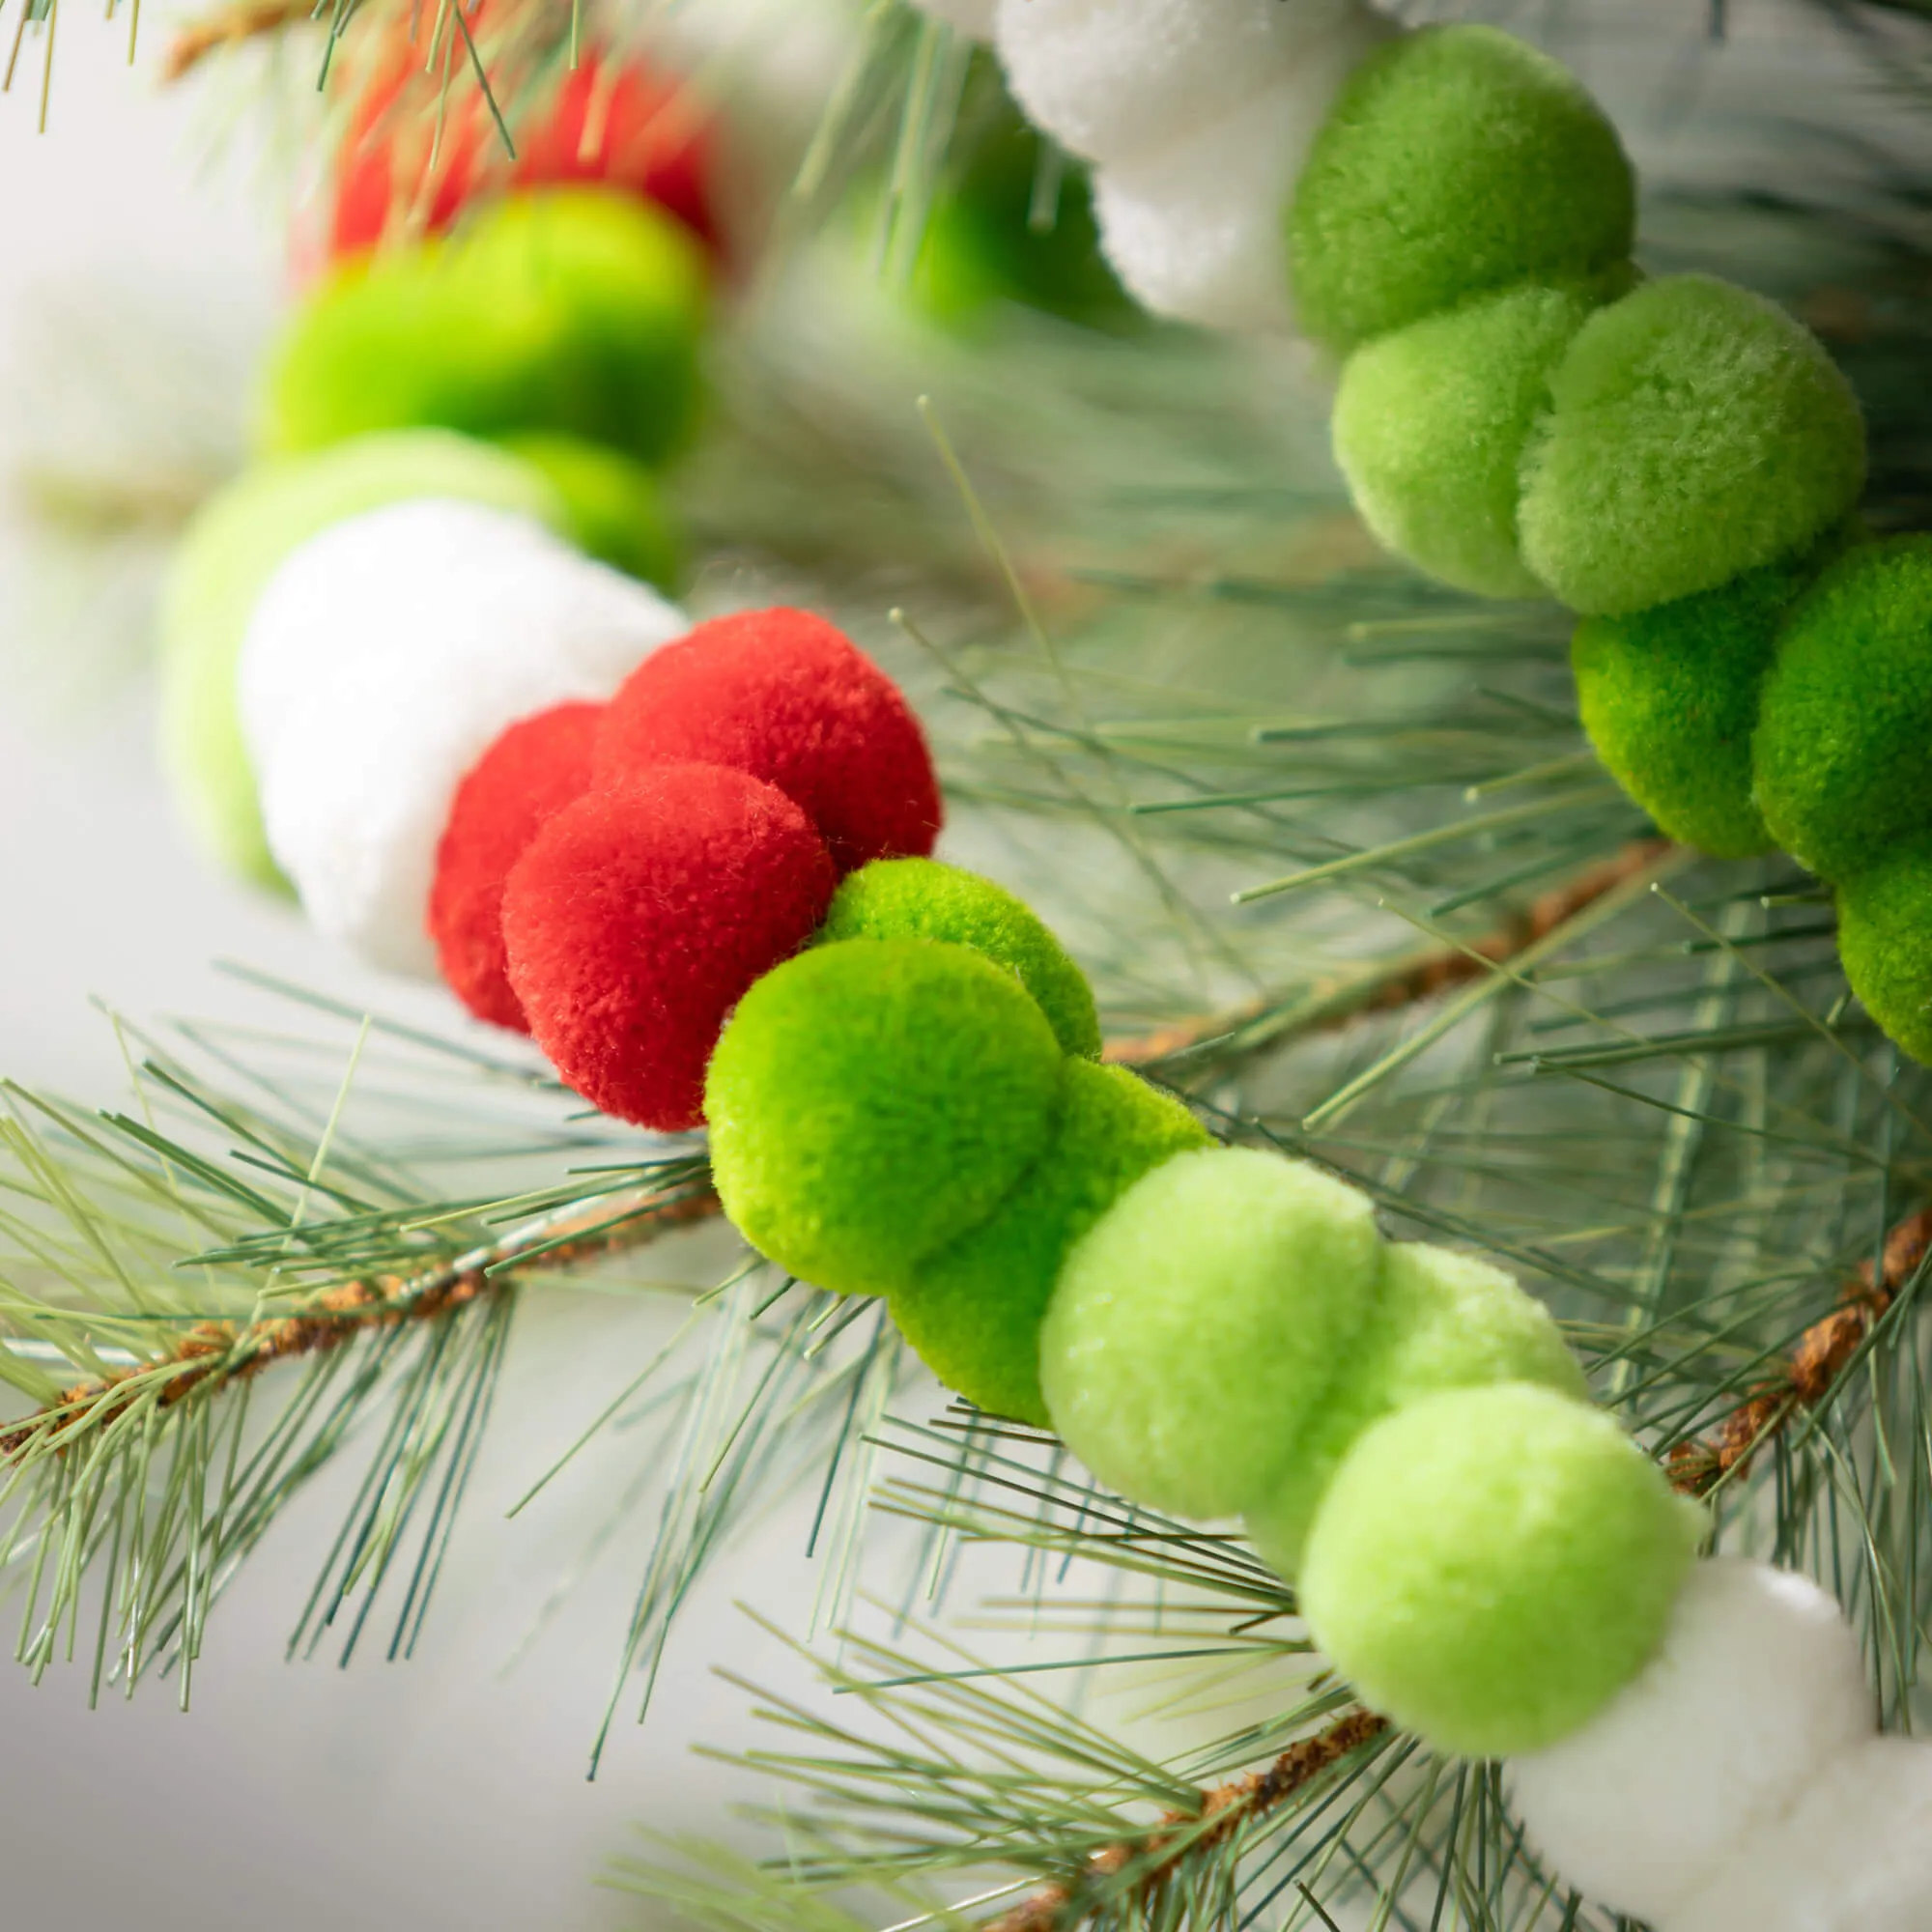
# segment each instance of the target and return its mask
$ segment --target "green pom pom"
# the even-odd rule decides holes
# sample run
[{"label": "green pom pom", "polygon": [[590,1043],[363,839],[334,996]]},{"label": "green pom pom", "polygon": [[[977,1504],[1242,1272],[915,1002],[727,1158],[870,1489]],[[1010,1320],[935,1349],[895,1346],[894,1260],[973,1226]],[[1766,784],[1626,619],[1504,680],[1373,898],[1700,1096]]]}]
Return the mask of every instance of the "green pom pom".
[{"label": "green pom pom", "polygon": [[1100,1479],[1130,1500],[1183,1516],[1209,1519],[1238,1515],[1277,1492],[1304,1431],[1360,1331],[1379,1287],[1381,1248],[1368,1197],[1308,1165],[1253,1150],[1217,1149],[1177,1156],[1135,1183],[1071,1251],[1049,1307],[1039,1345],[1040,1380],[1053,1426]]},{"label": "green pom pom", "polygon": [[1840,884],[1837,895],[1839,952],[1850,983],[1870,1015],[1907,1055],[1922,1064],[1932,1065],[1932,834],[1922,834],[1894,846],[1869,869]]},{"label": "green pom pom", "polygon": [[1060,1101],[1054,1134],[1044,1152],[991,1218],[927,1262],[893,1299],[893,1313],[902,1334],[943,1382],[990,1412],[1045,1427],[1052,1426],[1039,1383],[1039,1329],[1068,1250],[1135,1180],[1176,1153],[1208,1145],[1210,1138],[1184,1107],[1126,1070],[1070,1057],[1062,1063]]},{"label": "green pom pom", "polygon": [[685,441],[698,403],[697,346],[704,316],[706,271],[699,244],[674,218],[629,197],[580,189],[513,197],[492,206],[457,236],[404,252],[365,257],[343,268],[296,314],[271,361],[264,404],[263,440],[272,451],[309,450],[376,429],[434,424],[487,438],[548,430],[609,443],[647,462],[661,462]]},{"label": "green pom pom", "polygon": [[1393,40],[1356,71],[1331,111],[1299,180],[1288,217],[1290,266],[1296,309],[1309,333],[1342,351],[1515,282],[1588,275],[1628,258],[1635,230],[1633,175],[1614,129],[1574,77],[1548,57],[1492,27],[1459,25],[1428,29]]},{"label": "green pom pom", "polygon": [[1247,1517],[1248,1532],[1262,1554],[1285,1577],[1293,1577],[1300,1564],[1307,1534],[1336,1469],[1361,1433],[1383,1417],[1440,1390],[1505,1382],[1532,1382],[1580,1402],[1589,1394],[1582,1370],[1548,1312],[1507,1273],[1475,1257],[1414,1242],[1385,1249],[1380,1296],[1364,1331],[1298,1448],[1281,1489]]},{"label": "green pom pom", "polygon": [[221,867],[260,887],[288,891],[267,846],[237,707],[237,663],[249,619],[264,585],[291,551],[337,521],[412,497],[450,497],[530,516],[563,531],[571,520],[557,493],[533,469],[499,449],[439,430],[408,430],[361,439],[314,456],[255,466],[213,497],[191,521],[172,559],[160,612],[160,751],[163,767],[182,811],[200,843]]},{"label": "green pom pom", "polygon": [[1803,551],[1853,508],[1864,484],[1865,449],[1862,417],[1850,388],[1815,337],[1773,302],[1719,280],[1689,275],[1647,284],[1590,318],[1549,378],[1552,404],[1525,452],[1519,527],[1525,563],[1564,602],[1584,614],[1620,615],[1696,594]]},{"label": "green pom pom", "polygon": [[1492,597],[1542,597],[1544,588],[1519,556],[1516,526],[1520,456],[1535,420],[1548,402],[1548,375],[1582,325],[1594,303],[1577,290],[1521,286],[1380,337],[1354,352],[1343,373],[1332,424],[1335,453],[1366,524],[1385,546],[1448,584]]},{"label": "green pom pom", "polygon": [[682,546],[655,472],[618,451],[576,438],[554,435],[529,435],[506,439],[503,445],[546,476],[563,502],[569,538],[584,553],[639,580],[669,592],[676,590],[681,573]]},{"label": "green pom pom", "polygon": [[1830,568],[1789,615],[1764,686],[1753,750],[1758,806],[1780,847],[1828,879],[1848,879],[1881,864],[1894,841],[1932,824],[1932,537],[1913,534],[1855,549]]},{"label": "green pom pom", "polygon": [[1712,590],[1624,617],[1586,619],[1574,635],[1572,656],[1582,723],[1603,763],[1668,837],[1717,856],[1736,859],[1776,847],[1753,798],[1752,735],[1758,720],[1763,683],[1776,653],[1779,624],[1815,574],[1821,560],[1813,554],[1800,562],[1767,566]]},{"label": "green pom pom", "polygon": [[919,1264],[987,1218],[1043,1150],[1052,1129],[1062,1056],[1041,1010],[1009,974],[966,948],[920,940],[856,940],[811,950],[766,975],[745,995],[714,1052],[705,1086],[714,1179],[726,1212],[753,1246],[799,1277],[838,1293],[888,1293],[904,1287]]},{"label": "green pom pom", "polygon": [[1316,1641],[1366,1702],[1444,1753],[1486,1758],[1538,1751],[1577,1729],[1633,1678],[1658,1647],[1700,1533],[1701,1514],[1676,1497],[1662,1475],[1608,1415],[1543,1388],[1510,1384],[1435,1394],[1372,1426],[1344,1461],[1316,1518],[1302,1568],[1298,1602]]},{"label": "green pom pom", "polygon": [[1014,974],[1040,1007],[1065,1052],[1095,1059],[1103,1043],[1094,999],[1087,980],[1049,930],[1022,901],[995,884],[967,871],[926,859],[878,860],[847,877],[836,895],[821,932],[824,940],[923,938],[968,946]]}]

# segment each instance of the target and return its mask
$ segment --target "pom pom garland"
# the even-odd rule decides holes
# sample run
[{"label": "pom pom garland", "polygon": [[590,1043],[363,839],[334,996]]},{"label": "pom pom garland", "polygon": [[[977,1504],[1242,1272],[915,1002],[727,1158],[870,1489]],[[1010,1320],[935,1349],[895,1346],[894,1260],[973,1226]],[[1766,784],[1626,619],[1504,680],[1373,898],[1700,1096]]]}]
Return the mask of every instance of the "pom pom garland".
[{"label": "pom pom garland", "polygon": [[795,800],[818,827],[841,873],[877,858],[925,855],[935,840],[943,812],[923,731],[899,691],[832,625],[804,611],[775,609],[713,620],[643,665],[616,695],[600,732],[596,767],[600,782],[657,762],[699,761],[726,765],[765,780]]},{"label": "pom pom garland", "polygon": [[1616,1911],[1670,1927],[1682,1901],[1714,1876],[1753,1832],[1787,1816],[1821,1772],[1875,1730],[1860,1642],[1833,1599],[1806,1578],[1755,1562],[1726,1558],[1697,1564],[1680,1593],[1660,1653],[1591,1721],[1551,1747],[1512,1766],[1512,1796],[1536,1846],[1572,1882]]},{"label": "pom pom garland", "polygon": [[685,627],[678,612],[649,590],[578,554],[525,519],[453,502],[418,500],[339,522],[291,553],[257,601],[240,657],[240,696],[248,758],[260,777],[262,812],[270,848],[317,928],[380,967],[422,976],[435,971],[425,920],[438,845],[458,782],[506,724],[563,700],[607,698],[640,659]]}]

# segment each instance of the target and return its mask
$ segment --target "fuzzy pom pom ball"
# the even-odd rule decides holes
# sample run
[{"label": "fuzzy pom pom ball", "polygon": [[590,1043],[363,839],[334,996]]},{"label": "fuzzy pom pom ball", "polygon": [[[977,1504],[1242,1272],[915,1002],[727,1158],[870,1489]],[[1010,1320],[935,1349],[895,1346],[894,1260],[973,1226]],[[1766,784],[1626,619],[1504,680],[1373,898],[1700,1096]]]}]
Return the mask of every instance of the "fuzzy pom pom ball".
[{"label": "fuzzy pom pom ball", "polygon": [[1158,147],[1197,134],[1267,86],[1287,78],[1330,37],[1367,10],[1354,0],[998,0],[996,29],[1002,63],[1011,88],[1032,121],[1076,154],[1106,164],[1139,158]]},{"label": "fuzzy pom pom ball", "polygon": [[1086,978],[1038,917],[1018,898],[987,879],[929,859],[876,860],[843,880],[827,915],[822,935],[825,940],[922,938],[968,946],[1012,973],[1042,1009],[1065,1053],[1097,1059],[1103,1042],[1093,994]]},{"label": "fuzzy pom pom ball", "polygon": [[1915,1061],[1932,1065],[1932,832],[1901,840],[1873,865],[1839,884],[1836,895],[1839,955],[1853,991],[1890,1039]]},{"label": "fuzzy pom pom ball", "polygon": [[1384,1416],[1441,1390],[1509,1381],[1536,1384],[1582,1402],[1589,1395],[1583,1372],[1549,1313],[1508,1274],[1477,1257],[1420,1243],[1399,1243],[1384,1249],[1380,1292],[1357,1339],[1298,1442],[1292,1463],[1267,1500],[1248,1513],[1246,1527],[1262,1555],[1287,1578],[1298,1572],[1310,1527],[1338,1466],[1361,1433]]},{"label": "fuzzy pom pom ball", "polygon": [[605,1113],[661,1131],[687,1130],[702,1122],[705,1070],[726,1017],[753,983],[810,942],[836,883],[824,845],[799,807],[769,785],[724,767],[663,765],[578,798],[544,823],[509,873],[500,903],[509,982],[537,1042],[568,1084]]},{"label": "fuzzy pom pom ball", "polygon": [[1252,1150],[1213,1149],[1171,1158],[1133,1185],[1072,1249],[1048,1309],[1038,1347],[1041,1387],[1056,1430],[1095,1474],[1124,1496],[1180,1516],[1210,1519],[1238,1515],[1272,1494],[1380,1290],[1381,1245],[1367,1197],[1311,1166]]},{"label": "fuzzy pom pom ball", "polygon": [[1344,1461],[1316,1517],[1301,1568],[1298,1602],[1318,1644],[1367,1702],[1444,1753],[1479,1757],[1526,1753],[1556,1743],[1594,1717],[1659,1649],[1701,1528],[1701,1515],[1675,1497],[1662,1474],[1605,1413],[1541,1387],[1504,1384],[1440,1393],[1406,1406],[1365,1432]]},{"label": "fuzzy pom pom ball", "polygon": [[508,438],[502,445],[538,471],[561,497],[568,517],[567,533],[584,553],[666,592],[675,591],[682,569],[682,543],[656,474],[644,465],[606,445],[568,436],[537,434]]},{"label": "fuzzy pom pom ball", "polygon": [[262,588],[291,551],[336,521],[398,500],[424,496],[467,501],[524,515],[563,532],[569,528],[568,508],[539,473],[497,448],[438,430],[406,430],[361,439],[309,457],[253,466],[213,496],[194,515],[171,559],[160,611],[160,746],[162,766],[178,805],[204,850],[224,868],[265,889],[288,889],[269,850],[237,705],[237,667],[242,643]]},{"label": "fuzzy pom pom ball", "polygon": [[1589,319],[1550,376],[1551,406],[1525,454],[1519,523],[1524,560],[1558,598],[1584,615],[1620,615],[1696,594],[1803,551],[1852,511],[1864,485],[1865,442],[1860,405],[1817,339],[1776,305],[1741,288],[1705,276],[1681,276],[1645,284]]},{"label": "fuzzy pom pom ball", "polygon": [[1548,1864],[1598,1902],[1634,1917],[1671,1925],[1680,1901],[1716,1873],[1752,1831],[1787,1813],[1824,1768],[1874,1731],[1873,1705],[1859,1639],[1831,1597],[1805,1577],[1757,1562],[1722,1557],[1695,1565],[1677,1599],[1661,1652],[1590,1722],[1548,1750],[1515,1761],[1511,1778],[1514,1802]]},{"label": "fuzzy pom pom ball", "polygon": [[502,927],[502,896],[509,873],[547,820],[583,794],[589,783],[592,751],[601,706],[578,701],[554,707],[513,724],[497,739],[459,785],[438,849],[427,921],[443,980],[474,1016],[518,1032],[529,1031],[521,1004],[509,983]]},{"label": "fuzzy pom pom ball", "polygon": [[920,1264],[986,1218],[1038,1156],[1050,1138],[1064,1057],[1040,1009],[1010,974],[964,947],[924,940],[853,940],[813,949],[758,980],[740,1005],[717,1048],[706,1088],[714,1178],[727,1214],[750,1242],[778,1264],[822,1288],[840,1293],[893,1293],[904,1287]]},{"label": "fuzzy pom pom ball", "polygon": [[1354,352],[1344,370],[1332,418],[1335,454],[1365,522],[1383,545],[1446,583],[1491,597],[1540,597],[1544,588],[1520,559],[1517,536],[1520,464],[1533,427],[1548,402],[1548,377],[1595,304],[1583,290],[1528,284],[1487,297],[1379,337]]},{"label": "fuzzy pom pom ball", "polygon": [[1354,6],[1291,72],[1194,132],[1112,162],[1095,175],[1094,201],[1107,258],[1130,293],[1151,313],[1209,327],[1256,332],[1288,328],[1293,316],[1281,211],[1347,77],[1369,52],[1397,30],[1384,15]]},{"label": "fuzzy pom pom ball", "polygon": [[1932,1921],[1932,1748],[1923,1740],[1880,1736],[1818,1768],[1808,1789],[1794,1808],[1747,1837],[1717,1877],[1674,1910],[1666,1932],[1922,1932]]},{"label": "fuzzy pom pom ball", "polygon": [[387,970],[431,975],[436,966],[425,922],[438,844],[460,781],[508,724],[563,701],[605,699],[648,652],[687,627],[685,617],[652,591],[581,555],[525,519],[456,502],[417,499],[336,523],[291,553],[264,589],[247,629],[238,668],[242,717],[270,846],[318,929]]},{"label": "fuzzy pom pom ball", "polygon": [[1769,829],[1783,849],[1828,879],[1847,878],[1884,862],[1897,839],[1932,825],[1932,771],[1924,753],[1932,723],[1932,536],[1909,535],[1860,547],[1830,567],[1791,613],[1763,689],[1754,751],[1757,800]]},{"label": "fuzzy pom pom ball", "polygon": [[1624,617],[1585,619],[1574,635],[1571,652],[1581,720],[1602,763],[1667,836],[1721,858],[1747,857],[1776,848],[1753,795],[1752,738],[1758,720],[1763,684],[1777,650],[1779,626],[1819,567],[1814,554],[1796,562],[1767,566],[1705,592]]},{"label": "fuzzy pom pom ball", "polygon": [[696,761],[726,765],[760,778],[792,797],[817,825],[841,873],[879,858],[928,854],[943,817],[937,782],[919,721],[895,684],[831,624],[805,611],[776,608],[711,620],[643,665],[612,700],[600,736],[596,768],[601,781],[656,762]]},{"label": "fuzzy pom pom ball", "polygon": [[1366,61],[1347,85],[1314,147],[1287,217],[1291,271],[1301,320],[1311,334],[1340,352],[1513,282],[1587,276],[1627,259],[1634,235],[1634,179],[1614,129],[1574,77],[1549,57],[1489,26],[1434,27],[1395,40]]},{"label": "fuzzy pom pom ball", "polygon": [[1179,1152],[1206,1147],[1210,1138],[1184,1107],[1127,1070],[1070,1057],[1062,1063],[1054,1137],[992,1217],[923,1264],[891,1300],[898,1330],[944,1383],[990,1412],[1049,1428],[1052,1422],[1039,1383],[1039,1331],[1061,1269],[1073,1244],[1142,1176]]},{"label": "fuzzy pom pom ball", "polygon": [[375,430],[428,423],[487,438],[549,431],[603,441],[653,464],[676,452],[695,424],[699,398],[697,349],[707,304],[703,253],[683,225],[646,205],[595,190],[558,189],[506,199],[486,209],[456,237],[435,238],[417,249],[362,258],[339,268],[295,313],[270,357],[262,400],[260,435],[267,449],[284,452],[317,448]]}]

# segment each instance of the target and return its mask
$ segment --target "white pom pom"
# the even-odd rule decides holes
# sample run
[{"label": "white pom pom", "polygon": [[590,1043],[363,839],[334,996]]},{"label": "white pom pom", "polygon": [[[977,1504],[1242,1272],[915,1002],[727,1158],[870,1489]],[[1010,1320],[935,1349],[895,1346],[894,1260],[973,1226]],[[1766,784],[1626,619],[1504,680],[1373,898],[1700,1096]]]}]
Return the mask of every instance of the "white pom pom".
[{"label": "white pom pom", "polygon": [[1932,1745],[1901,1738],[1874,1738],[1823,1768],[1795,1810],[1748,1838],[1715,1878],[1669,1915],[1662,1932],[1926,1932],[1932,1925]]},{"label": "white pom pom", "polygon": [[1555,1747],[1516,1761],[1510,1770],[1515,1801],[1534,1842],[1553,1868],[1591,1898],[1636,1918],[1660,1919],[1724,1862],[1747,1835],[1789,1810],[1822,1768],[1873,1734],[1874,1717],[1859,1641],[1832,1598],[1806,1578],[1755,1562],[1719,1558],[1696,1566],[1679,1598],[1662,1653],[1599,1717]]},{"label": "white pom pom", "polygon": [[997,0],[996,40],[1010,87],[1031,119],[1073,152],[1103,163],[1128,160],[1212,127],[1255,95],[1291,76],[1324,43],[1367,12],[1361,0]]},{"label": "white pom pom", "polygon": [[433,977],[435,960],[424,927],[437,845],[458,782],[499,732],[515,720],[567,699],[603,699],[655,646],[689,630],[689,620],[651,590],[583,557],[523,518],[452,501],[416,499],[342,521],[297,549],[283,562],[258,600],[242,650],[239,698],[270,847],[317,927],[381,968]]},{"label": "white pom pom", "polygon": [[1293,73],[1201,132],[1098,172],[1094,184],[1096,213],[1106,254],[1128,291],[1152,313],[1211,327],[1251,331],[1286,329],[1293,323],[1285,239],[1287,207],[1303,163],[1347,77],[1368,51],[1398,30],[1390,23],[1358,8],[1334,34],[1314,46]]},{"label": "white pom pom", "polygon": [[996,0],[913,0],[914,7],[929,15],[952,25],[974,40],[990,41],[994,36]]}]

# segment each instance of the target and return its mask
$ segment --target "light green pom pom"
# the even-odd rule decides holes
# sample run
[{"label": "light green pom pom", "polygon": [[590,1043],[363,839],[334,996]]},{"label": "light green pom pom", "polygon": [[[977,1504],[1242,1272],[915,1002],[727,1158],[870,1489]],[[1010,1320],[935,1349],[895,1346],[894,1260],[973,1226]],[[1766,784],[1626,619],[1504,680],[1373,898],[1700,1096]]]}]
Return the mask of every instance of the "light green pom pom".
[{"label": "light green pom pom", "polygon": [[238,712],[236,681],[240,650],[252,611],[267,582],[290,552],[336,521],[415,496],[449,497],[527,515],[564,532],[572,520],[557,492],[527,465],[493,446],[439,430],[409,430],[360,439],[314,456],[254,466],[212,497],[191,521],[172,559],[160,611],[160,748],[162,764],[180,808],[201,846],[225,869],[265,888],[287,891],[267,846]]},{"label": "light green pom pom", "polygon": [[1789,615],[1764,687],[1753,748],[1757,803],[1779,846],[1827,878],[1843,881],[1883,864],[1893,842],[1932,823],[1932,538],[1911,534],[1853,550],[1829,569]]},{"label": "light green pom pom", "polygon": [[1084,975],[1037,915],[1014,895],[980,876],[934,861],[917,858],[876,861],[847,877],[838,890],[821,932],[824,940],[923,938],[968,946],[1013,973],[1040,1006],[1065,1053],[1097,1058],[1103,1043],[1093,995]]},{"label": "light green pom pom", "polygon": [[1718,587],[1745,572],[1798,554],[1855,507],[1866,474],[1863,424],[1857,400],[1816,338],[1776,305],[1743,289],[1706,277],[1685,276],[1648,283],[1590,318],[1549,377],[1552,404],[1525,452],[1519,524],[1524,561],[1559,599],[1585,615],[1626,614]]},{"label": "light green pom pom", "polygon": [[1922,1064],[1932,1065],[1932,832],[1897,843],[1868,869],[1840,884],[1837,894],[1839,953],[1850,983],[1868,1012],[1906,1054]]},{"label": "light green pom pom", "polygon": [[1062,1055],[1041,1010],[1010,975],[966,948],[923,940],[861,940],[812,949],[762,977],[744,997],[714,1052],[705,1086],[714,1179],[727,1214],[753,1247],[801,1278],[838,1293],[888,1293],[904,1287],[917,1264],[983,1221],[1037,1159],[1051,1135]]},{"label": "light green pom pom", "polygon": [[1378,1293],[1382,1250],[1368,1197],[1306,1164],[1253,1150],[1217,1149],[1176,1156],[1134,1184],[1071,1251],[1048,1309],[1038,1349],[1041,1386],[1055,1429],[1099,1478],[1130,1500],[1189,1518],[1236,1516],[1272,1495]]},{"label": "light green pom pom", "polygon": [[1778,627],[1820,565],[1816,554],[1800,562],[1766,566],[1718,588],[1624,617],[1585,619],[1573,637],[1572,655],[1581,721],[1605,766],[1668,837],[1719,857],[1746,857],[1776,847],[1753,798],[1752,742],[1763,686],[1777,647]]},{"label": "light green pom pom", "polygon": [[1247,1528],[1260,1552],[1285,1577],[1293,1578],[1300,1564],[1307,1533],[1337,1467],[1359,1435],[1377,1421],[1413,1402],[1447,1389],[1506,1382],[1531,1382],[1577,1400],[1587,1400],[1587,1384],[1580,1366],[1547,1310],[1508,1274],[1478,1258],[1425,1244],[1402,1243],[1384,1250],[1381,1296],[1297,1451],[1279,1490],[1247,1517]]},{"label": "light green pom pom", "polygon": [[1459,25],[1427,29],[1393,40],[1357,70],[1332,109],[1299,180],[1287,221],[1295,308],[1309,333],[1343,351],[1514,282],[1589,275],[1627,259],[1634,231],[1634,182],[1614,129],[1574,77],[1548,57],[1492,27]]},{"label": "light green pom pom", "polygon": [[1062,1091],[1053,1138],[1026,1176],[991,1218],[921,1266],[909,1285],[893,1295],[892,1310],[901,1333],[942,1381],[988,1411],[1048,1428],[1051,1422],[1039,1383],[1039,1330],[1062,1267],[1074,1242],[1143,1175],[1177,1153],[1209,1145],[1209,1136],[1181,1105],[1127,1070],[1070,1057],[1061,1064]]},{"label": "light green pom pom", "polygon": [[1492,597],[1541,598],[1544,588],[1519,556],[1516,529],[1520,463],[1533,424],[1548,402],[1548,375],[1595,304],[1577,290],[1522,285],[1383,336],[1355,351],[1343,372],[1333,421],[1334,451],[1366,524],[1385,546],[1447,584]]},{"label": "light green pom pom", "polygon": [[284,452],[321,447],[374,429],[438,424],[486,438],[543,430],[605,442],[648,462],[661,462],[684,442],[698,403],[697,346],[704,316],[706,272],[699,245],[674,218],[628,197],[575,188],[520,196],[496,203],[457,235],[404,252],[364,257],[340,269],[294,316],[270,364],[261,433],[268,449]]},{"label": "light green pom pom", "polygon": [[1506,1384],[1433,1395],[1373,1425],[1347,1456],[1317,1515],[1300,1576],[1299,1604],[1317,1642],[1366,1702],[1444,1753],[1485,1758],[1538,1751],[1577,1729],[1634,1677],[1661,1643],[1677,1591],[1693,1557],[1702,1515],[1674,1495],[1662,1474],[1605,1413],[1542,1388]]},{"label": "light green pom pom", "polygon": [[640,581],[671,593],[679,586],[683,549],[655,472],[612,448],[577,438],[555,435],[529,435],[505,439],[504,446],[544,474],[565,503],[568,537],[586,554]]}]

